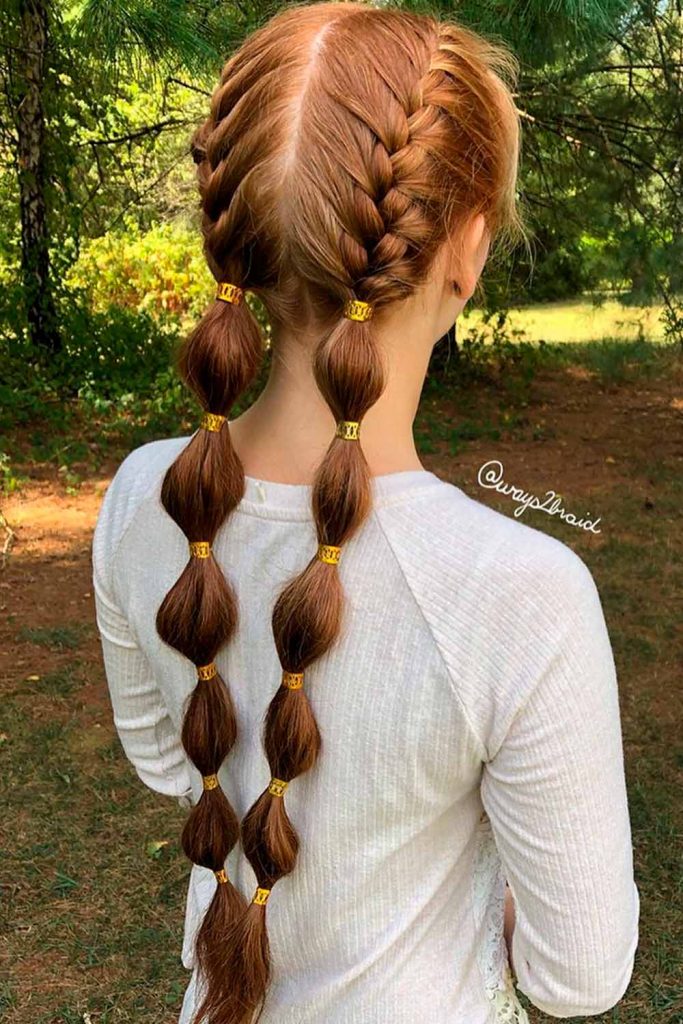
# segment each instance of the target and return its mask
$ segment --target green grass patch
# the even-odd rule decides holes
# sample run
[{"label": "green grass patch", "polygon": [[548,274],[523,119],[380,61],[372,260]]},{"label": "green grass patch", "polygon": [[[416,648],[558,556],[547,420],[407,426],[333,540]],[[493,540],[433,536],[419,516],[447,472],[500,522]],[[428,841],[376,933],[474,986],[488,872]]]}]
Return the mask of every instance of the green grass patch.
[{"label": "green grass patch", "polygon": [[[3,809],[13,828],[5,833],[0,863],[4,884],[0,904],[0,927],[5,938],[9,969],[0,989],[0,1020],[5,1024],[52,1024],[56,1021],[84,1021],[86,1012],[94,1023],[154,1024],[176,1018],[189,977],[179,960],[186,889],[190,866],[177,841],[186,813],[172,800],[156,797],[139,782],[108,722],[98,728],[87,710],[76,712],[56,697],[51,719],[36,723],[32,694],[19,687],[3,700],[1,729],[9,737],[0,750]],[[103,745],[84,759],[77,740],[92,733],[102,733]],[[150,859],[146,851],[149,843],[165,840],[162,856]],[[21,963],[31,963],[31,977],[22,972]]]},{"label": "green grass patch", "polygon": [[70,696],[81,683],[73,666],[68,665],[42,676],[36,683],[40,691],[54,697],[65,697]]},{"label": "green grass patch", "polygon": [[[18,633],[17,639],[58,651],[77,649],[81,644],[92,627],[81,623],[73,623],[52,627],[31,627],[23,626]],[[54,685],[60,685],[57,680]]]}]

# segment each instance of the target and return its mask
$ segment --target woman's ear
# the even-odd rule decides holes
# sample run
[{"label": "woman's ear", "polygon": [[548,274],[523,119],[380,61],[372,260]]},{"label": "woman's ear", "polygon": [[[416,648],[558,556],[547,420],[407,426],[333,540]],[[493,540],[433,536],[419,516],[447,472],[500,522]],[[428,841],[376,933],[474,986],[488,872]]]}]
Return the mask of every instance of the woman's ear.
[{"label": "woman's ear", "polygon": [[457,295],[465,303],[473,294],[487,258],[490,242],[490,237],[484,215],[479,213],[468,220],[461,230],[457,263],[453,263],[450,273]]}]

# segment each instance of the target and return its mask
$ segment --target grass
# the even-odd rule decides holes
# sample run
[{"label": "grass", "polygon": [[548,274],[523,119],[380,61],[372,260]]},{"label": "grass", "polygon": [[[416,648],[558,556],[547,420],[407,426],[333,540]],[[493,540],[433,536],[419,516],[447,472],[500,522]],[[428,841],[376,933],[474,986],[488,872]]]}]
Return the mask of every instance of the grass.
[{"label": "grass", "polygon": [[550,347],[546,352],[546,361],[557,366],[582,366],[603,383],[619,383],[637,376],[648,378],[661,372],[666,359],[677,356],[678,351],[675,345],[642,340],[626,341],[616,338],[604,338],[597,341],[578,343],[570,349],[566,346],[557,345]]},{"label": "grass", "polygon": [[77,623],[75,624],[66,624],[53,627],[21,627],[18,635],[18,639],[56,651],[71,650],[77,649],[81,643],[82,637],[87,628],[84,624]]},{"label": "grass", "polygon": [[70,696],[79,687],[79,682],[76,669],[73,665],[68,664],[43,676],[32,677],[30,681],[35,682],[42,692],[56,698]]},{"label": "grass", "polygon": [[[88,1012],[94,1024],[128,1021],[137,1024],[176,1020],[186,974],[178,962],[181,925],[188,865],[177,843],[183,813],[172,801],[156,798],[140,784],[108,727],[103,726],[89,708],[78,713],[43,687],[34,696],[19,686],[5,698],[1,725],[8,738],[2,749],[6,816],[14,825],[2,852],[3,899],[0,910],[0,924],[13,952],[10,979],[0,991],[0,1021],[51,1024],[55,1021],[82,1021]],[[77,682],[82,670],[78,662],[68,662],[60,676]],[[161,838],[170,840],[153,858],[146,850]],[[80,754],[84,735],[99,733],[98,741],[87,740],[88,756]]]},{"label": "grass", "polygon": [[[664,338],[664,328],[660,318],[663,306],[625,306],[615,300],[606,300],[595,306],[587,297],[545,303],[511,310],[510,322],[513,329],[523,331],[529,341],[543,341],[565,344],[585,343],[608,338],[627,342],[646,340],[661,342]],[[464,330],[472,323],[477,324],[477,314],[473,313],[472,318],[462,318],[461,326]]]}]

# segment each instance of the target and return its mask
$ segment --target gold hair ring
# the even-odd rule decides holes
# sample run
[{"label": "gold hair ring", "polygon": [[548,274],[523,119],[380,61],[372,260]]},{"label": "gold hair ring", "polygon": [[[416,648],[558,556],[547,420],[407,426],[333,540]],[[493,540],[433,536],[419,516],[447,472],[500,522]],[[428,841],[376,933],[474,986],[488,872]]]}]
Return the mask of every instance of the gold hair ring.
[{"label": "gold hair ring", "polygon": [[334,565],[338,565],[340,558],[341,548],[336,546],[320,544],[316,555],[317,559],[327,564]]},{"label": "gold hair ring", "polygon": [[217,285],[216,299],[231,303],[237,305],[241,302],[244,294],[244,290],[238,286],[228,282],[222,282]]},{"label": "gold hair ring", "polygon": [[360,423],[356,421],[340,421],[338,422],[335,436],[347,440],[359,440],[359,433]]},{"label": "gold hair ring", "polygon": [[224,868],[214,871],[214,873],[219,883],[227,883],[228,879],[227,874]]},{"label": "gold hair ring", "polygon": [[271,889],[258,887],[253,898],[252,902],[258,905],[265,905],[268,899]]},{"label": "gold hair ring", "polygon": [[197,676],[200,681],[208,681],[217,676],[217,669],[216,664],[213,662],[209,664],[201,666],[196,666]]},{"label": "gold hair ring", "polygon": [[294,673],[283,671],[282,678],[282,684],[290,689],[299,689],[303,687],[304,673]]},{"label": "gold hair ring", "polygon": [[343,314],[344,317],[359,322],[364,322],[368,320],[372,317],[374,310],[374,306],[370,303],[359,300],[350,300],[345,303]]},{"label": "gold hair ring", "polygon": [[275,796],[283,796],[286,789],[289,783],[286,781],[273,777],[270,782],[268,789],[269,793]]},{"label": "gold hair ring", "polygon": [[202,541],[197,542],[189,542],[189,548],[191,556],[199,559],[210,558],[211,550],[210,542]]},{"label": "gold hair ring", "polygon": [[219,784],[218,782],[218,778],[216,774],[210,774],[212,775],[203,776],[203,788],[206,790],[211,790],[217,788]]},{"label": "gold hair ring", "polygon": [[212,432],[219,432],[226,419],[227,418],[223,415],[205,412],[200,422],[200,428]]}]

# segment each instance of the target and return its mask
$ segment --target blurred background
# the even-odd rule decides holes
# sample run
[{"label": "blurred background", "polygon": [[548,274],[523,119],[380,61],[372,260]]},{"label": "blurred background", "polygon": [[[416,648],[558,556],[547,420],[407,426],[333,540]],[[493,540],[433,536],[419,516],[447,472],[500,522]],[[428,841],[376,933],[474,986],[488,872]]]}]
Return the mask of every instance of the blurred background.
[{"label": "blurred background", "polygon": [[[197,411],[172,369],[176,346],[212,299],[212,280],[203,263],[190,133],[205,115],[222,63],[237,44],[281,5],[207,0],[3,0],[0,36],[0,785],[5,807],[0,856],[0,1020],[5,1024],[149,1024],[175,1021],[188,976],[178,961],[188,865],[177,843],[184,812],[144,789],[124,757],[113,729],[94,622],[89,543],[99,503],[114,469],[129,450],[151,439],[194,431]],[[524,512],[523,520],[571,545],[589,565],[599,587],[617,661],[641,918],[641,942],[630,992],[605,1021],[682,1024],[681,806],[680,623],[683,475],[683,20],[680,0],[468,0],[421,5],[510,44],[522,64],[517,102],[524,130],[519,191],[532,245],[489,261],[480,295],[434,352],[415,429],[424,465],[505,514],[513,515],[512,499],[480,486],[477,469],[491,458],[503,463],[506,481],[541,498],[552,490],[575,517],[600,520],[594,533],[540,511]],[[545,1018],[529,1006],[533,1023]]]}]

